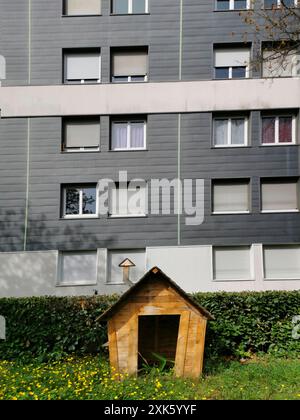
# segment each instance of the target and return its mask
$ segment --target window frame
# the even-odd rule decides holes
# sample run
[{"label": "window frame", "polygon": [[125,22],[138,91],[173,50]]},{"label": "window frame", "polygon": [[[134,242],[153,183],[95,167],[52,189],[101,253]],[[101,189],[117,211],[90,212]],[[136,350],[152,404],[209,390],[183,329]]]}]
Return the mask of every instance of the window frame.
[{"label": "window frame", "polygon": [[[149,82],[149,46],[134,46],[130,47],[110,47],[110,82],[113,84],[139,83]],[[123,53],[127,53],[135,53],[142,52],[146,54],[147,58],[147,66],[145,74],[137,75],[130,75],[114,76],[114,54]],[[140,78],[143,80],[131,80],[135,78]],[[117,80],[119,79],[126,79],[124,80]]]},{"label": "window frame", "polygon": [[[86,183],[88,184],[66,184],[62,185],[62,205],[61,218],[65,220],[76,219],[95,219],[99,218],[99,191],[98,184],[92,183],[93,184]],[[82,214],[83,192],[83,188],[91,188],[93,187],[95,188],[96,198],[96,212],[93,214]],[[80,190],[79,197],[79,214],[74,214],[70,215],[66,214],[66,204],[67,188],[75,188]]]},{"label": "window frame", "polygon": [[[211,271],[211,280],[214,282],[244,282],[255,281],[255,269],[254,252],[254,248],[252,244],[248,245],[244,245],[214,245],[210,246],[210,255],[211,265],[210,263]],[[250,277],[248,278],[242,279],[244,278],[236,279],[219,279],[215,278],[215,249],[217,249],[224,248],[233,249],[248,248],[249,250],[249,254],[250,262],[249,260],[250,270]]]},{"label": "window frame", "polygon": [[[64,49],[62,50],[63,60],[63,84],[66,85],[86,85],[101,84],[102,71],[101,70],[102,61],[101,54],[101,48],[75,48],[73,49]],[[77,55],[75,54],[82,55],[86,53],[86,54],[91,53],[95,53],[99,54],[99,78],[97,79],[76,79],[71,80],[67,79],[68,66],[67,65],[67,56],[70,55]]]},{"label": "window frame", "polygon": [[[249,121],[250,117],[247,115],[230,115],[230,116],[227,114],[223,116],[213,116],[212,139],[212,144],[213,148],[238,148],[245,147],[249,146]],[[234,120],[235,119],[244,119],[244,143],[242,144],[232,144],[232,120]],[[215,121],[217,121],[218,120],[227,120],[227,144],[225,144],[219,145],[215,144]]]},{"label": "window frame", "polygon": [[[90,250],[73,250],[69,251],[65,250],[59,250],[57,253],[57,264],[56,283],[56,287],[69,287],[92,286],[96,286],[99,281],[99,264],[100,260],[99,255],[99,249],[92,249]],[[63,258],[64,254],[69,254],[77,255],[81,253],[87,253],[96,252],[96,277],[95,281],[84,281],[72,282],[68,283],[63,281],[64,276],[63,275]]]},{"label": "window frame", "polygon": [[77,116],[71,117],[64,117],[62,118],[61,127],[61,133],[62,131],[61,139],[62,137],[61,146],[61,152],[64,153],[89,153],[98,152],[100,151],[101,137],[101,126],[100,115],[99,118],[99,130],[100,134],[99,139],[99,146],[97,147],[84,147],[72,148],[68,148],[65,146],[66,134],[66,123],[74,121],[83,122],[87,120],[91,120],[94,119],[94,120],[98,119],[98,117],[94,118],[93,116],[75,117]]},{"label": "window frame", "polygon": [[218,0],[215,0],[215,11],[220,12],[236,11],[251,10],[253,7],[253,0],[246,0],[246,8],[243,9],[237,8],[234,7],[235,3],[235,0],[229,0],[229,9],[218,9]]},{"label": "window frame", "polygon": [[[125,119],[119,118],[121,119],[115,118],[111,119],[110,129],[111,133],[110,138],[110,151],[115,152],[124,152],[139,151],[143,151],[147,150],[147,119],[148,118],[144,117],[140,119],[136,118],[131,119],[123,118]],[[116,124],[127,124],[127,147],[125,148],[117,148],[113,149],[112,147],[113,139],[113,125]],[[144,127],[144,146],[141,148],[132,148],[130,147],[131,139],[131,125],[134,123],[143,123]]]},{"label": "window frame", "polygon": [[[240,215],[251,214],[252,212],[252,179],[250,178],[227,178],[219,179],[221,178],[211,179],[211,214],[214,215],[235,215],[242,214]],[[249,210],[229,211],[215,211],[214,208],[214,187],[216,183],[224,184],[225,185],[231,183],[229,182],[239,184],[248,184],[248,204]]]},{"label": "window frame", "polygon": [[115,13],[113,12],[114,6],[114,0],[111,0],[111,12],[110,14],[114,16],[119,16],[136,15],[140,15],[149,14],[149,0],[145,0],[145,12],[141,13],[133,13],[133,0],[127,0],[127,5],[128,5],[127,9],[127,13]]},{"label": "window frame", "polygon": [[[261,125],[260,134],[261,146],[265,147],[276,146],[281,146],[279,147],[286,146],[297,145],[297,122],[298,116],[294,113],[275,113],[265,114],[261,113],[260,118],[260,127]],[[292,117],[292,142],[279,142],[279,119],[286,117]],[[274,142],[272,143],[264,143],[263,140],[263,118],[275,118],[275,135]]]},{"label": "window frame", "polygon": [[[263,214],[289,213],[293,213],[295,214],[300,213],[300,177],[295,176],[297,177],[273,177],[261,178],[260,181],[260,213]],[[297,185],[298,185],[297,192],[297,197],[298,209],[279,209],[271,210],[273,209],[264,210],[263,207],[263,202],[262,187],[264,180],[267,184],[267,181],[273,181],[278,184],[280,183],[280,179],[282,181],[288,181],[292,182],[294,180]],[[282,182],[283,184],[286,182]]]},{"label": "window frame", "polygon": [[103,3],[102,5],[103,0],[98,0],[101,2],[100,5],[100,10],[101,10],[100,14],[80,14],[70,15],[66,13],[67,8],[67,4],[66,4],[68,0],[62,0],[62,17],[71,17],[69,18],[84,17],[101,16],[102,16],[102,11]]}]

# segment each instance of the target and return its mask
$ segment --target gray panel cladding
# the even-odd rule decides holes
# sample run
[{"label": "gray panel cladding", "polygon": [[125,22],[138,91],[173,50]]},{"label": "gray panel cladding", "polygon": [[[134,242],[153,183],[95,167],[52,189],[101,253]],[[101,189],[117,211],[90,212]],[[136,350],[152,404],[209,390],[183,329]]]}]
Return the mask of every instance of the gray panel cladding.
[{"label": "gray panel cladding", "polygon": [[[6,85],[28,84],[29,56],[30,60],[31,85],[50,85],[62,83],[62,50],[68,48],[79,48],[100,47],[102,59],[102,82],[107,83],[110,79],[110,48],[118,46],[149,46],[149,81],[177,81],[179,76],[180,0],[149,0],[150,15],[114,16],[110,14],[110,0],[102,0],[102,16],[70,17],[62,16],[62,0],[31,0],[31,25],[29,25],[29,0],[1,0],[1,21],[4,29],[4,33],[0,42],[8,63]],[[183,44],[182,80],[212,79],[213,43],[245,42],[245,25],[237,12],[226,13],[214,12],[214,0],[199,1],[191,0],[183,0]],[[28,49],[29,42],[31,46],[30,55]]]},{"label": "gray panel cladding", "polygon": [[[27,235],[27,250],[60,249],[127,248],[166,245],[177,245],[177,216],[151,216],[139,219],[60,220],[60,196],[62,184],[73,183],[96,182],[102,177],[116,179],[119,170],[128,170],[129,178],[177,178],[178,115],[148,115],[147,151],[129,152],[109,152],[109,116],[101,116],[101,151],[94,153],[61,154],[61,118],[35,118],[31,120],[29,172],[29,219]],[[32,0],[31,41],[32,48],[29,54],[29,27],[28,22],[29,0],[0,0],[1,14],[1,52],[7,59],[7,79],[3,85],[27,85],[31,66],[31,85],[62,84],[62,52],[64,48],[100,47],[102,60],[102,82],[108,83],[110,78],[110,47],[149,45],[149,73],[151,81],[177,81],[179,76],[179,0],[150,0],[150,14],[137,16],[110,16],[109,0],[102,0],[102,16],[86,17],[62,17],[62,0]],[[299,147],[292,146],[264,148],[260,146],[259,129],[259,112],[253,112],[251,116],[251,147],[234,149],[212,149],[211,144],[212,115],[208,113],[182,115],[181,146],[181,178],[205,178],[205,222],[199,226],[187,226],[181,216],[181,241],[182,245],[197,244],[235,244],[259,242],[274,243],[287,243],[300,242],[300,214],[260,214],[259,178],[265,176],[299,176]],[[2,175],[0,182],[0,220],[1,226],[0,251],[23,250],[24,237],[24,216],[26,204],[27,119],[2,120],[0,122],[0,168]],[[184,0],[182,79],[187,80],[212,79],[213,43],[242,42],[245,28],[237,12],[214,12],[214,0]],[[211,215],[211,200],[210,185],[213,178],[251,177],[252,211],[251,215]]]}]

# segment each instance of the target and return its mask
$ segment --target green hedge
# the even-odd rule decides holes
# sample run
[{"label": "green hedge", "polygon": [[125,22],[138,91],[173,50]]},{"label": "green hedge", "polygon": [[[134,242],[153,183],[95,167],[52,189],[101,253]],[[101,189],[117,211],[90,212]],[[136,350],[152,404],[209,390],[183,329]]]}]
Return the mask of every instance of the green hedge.
[{"label": "green hedge", "polygon": [[[95,320],[100,314],[116,301],[117,296],[97,296],[93,297],[70,297],[6,298],[0,299],[0,314],[6,318],[7,324],[7,341],[0,340],[0,359],[28,358],[33,356],[45,360],[52,358],[58,358],[69,353],[85,354],[98,352],[102,350],[102,344],[106,342],[107,338],[105,325],[99,325]],[[207,308],[216,317],[215,321],[209,321],[206,344],[206,356],[245,356],[249,353],[270,352],[281,354],[293,352],[300,354],[300,340],[292,339],[292,318],[300,313],[300,291],[285,292],[276,292],[214,293],[198,293],[193,295],[194,299]]]}]

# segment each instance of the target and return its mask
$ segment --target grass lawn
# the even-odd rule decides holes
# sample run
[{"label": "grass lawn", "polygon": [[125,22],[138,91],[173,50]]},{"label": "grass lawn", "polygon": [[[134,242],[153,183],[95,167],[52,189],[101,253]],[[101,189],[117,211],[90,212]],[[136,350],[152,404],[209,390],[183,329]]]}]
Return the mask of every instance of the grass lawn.
[{"label": "grass lawn", "polygon": [[14,362],[0,361],[0,399],[9,399],[13,400],[26,399],[38,400],[43,399],[99,399],[103,400],[116,399],[138,400],[145,399],[160,399],[164,400],[189,399],[203,400],[218,399],[287,399],[300,400],[300,359],[276,359],[267,357],[252,360],[244,364],[237,361],[224,362],[216,364],[207,362],[205,375],[198,382],[185,379],[174,379],[170,372],[163,374],[153,370],[149,373],[136,379],[125,377],[120,383],[109,369],[107,361],[96,357],[88,357],[80,358],[68,357],[66,360],[47,364],[40,364],[36,362],[24,365]]}]

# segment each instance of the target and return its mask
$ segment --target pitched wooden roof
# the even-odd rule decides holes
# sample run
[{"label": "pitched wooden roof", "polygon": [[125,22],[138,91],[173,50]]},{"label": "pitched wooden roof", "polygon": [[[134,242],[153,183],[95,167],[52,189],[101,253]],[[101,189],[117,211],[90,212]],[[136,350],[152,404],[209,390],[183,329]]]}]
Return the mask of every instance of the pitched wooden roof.
[{"label": "pitched wooden roof", "polygon": [[116,303],[97,318],[97,321],[101,320],[102,321],[106,320],[112,317],[118,310],[122,304],[126,302],[127,298],[132,295],[148,281],[148,280],[160,278],[162,280],[168,282],[173,289],[197,311],[203,316],[209,320],[214,319],[213,315],[193,299],[182,289],[161,270],[157,267],[154,267],[146,273],[143,277],[128,290],[124,293]]}]

